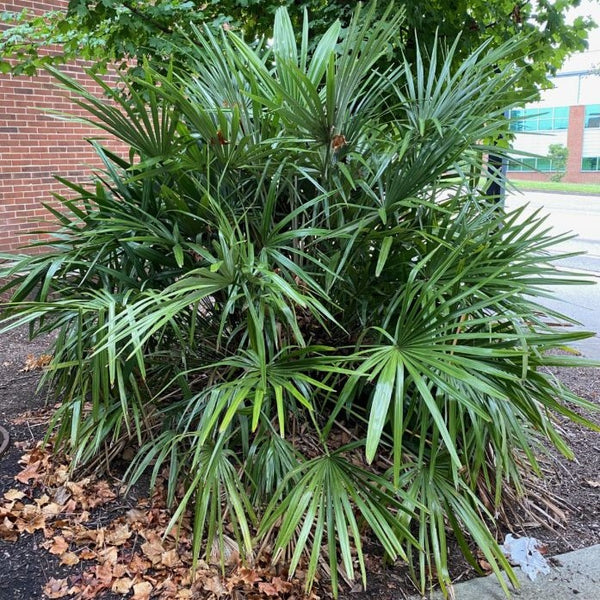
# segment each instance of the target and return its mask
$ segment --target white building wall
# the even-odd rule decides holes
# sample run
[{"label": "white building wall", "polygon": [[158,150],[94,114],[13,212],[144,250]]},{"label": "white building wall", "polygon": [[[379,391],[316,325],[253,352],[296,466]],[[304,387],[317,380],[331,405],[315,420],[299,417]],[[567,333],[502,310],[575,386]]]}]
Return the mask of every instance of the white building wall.
[{"label": "white building wall", "polygon": [[584,131],[582,149],[582,157],[600,157],[600,129],[585,129]]},{"label": "white building wall", "polygon": [[513,148],[518,151],[527,152],[538,155],[547,156],[549,146],[552,144],[558,144],[567,145],[567,130],[559,130],[545,133],[520,133],[516,135],[513,144]]},{"label": "white building wall", "polygon": [[531,103],[527,108],[533,108],[556,107],[577,105],[600,104],[600,74],[591,74],[588,72],[571,72],[561,74],[551,80],[554,86],[553,88],[542,91],[541,98],[538,102]]}]

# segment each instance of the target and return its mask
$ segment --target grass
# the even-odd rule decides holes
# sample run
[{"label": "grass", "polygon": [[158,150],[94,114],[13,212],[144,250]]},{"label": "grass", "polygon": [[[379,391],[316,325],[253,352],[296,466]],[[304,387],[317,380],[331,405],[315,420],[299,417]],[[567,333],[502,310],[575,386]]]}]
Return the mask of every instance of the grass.
[{"label": "grass", "polygon": [[600,184],[587,184],[560,182],[540,181],[529,181],[511,180],[510,183],[520,189],[547,191],[551,191],[573,193],[600,194]]}]

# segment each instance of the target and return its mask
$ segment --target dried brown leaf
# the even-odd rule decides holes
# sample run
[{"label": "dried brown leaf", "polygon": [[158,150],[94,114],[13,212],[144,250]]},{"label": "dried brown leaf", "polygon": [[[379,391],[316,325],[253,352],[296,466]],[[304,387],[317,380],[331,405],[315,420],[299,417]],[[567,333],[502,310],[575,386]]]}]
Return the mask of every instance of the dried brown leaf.
[{"label": "dried brown leaf", "polygon": [[111,590],[114,593],[123,595],[128,594],[134,584],[134,582],[131,578],[127,577],[121,577],[123,578],[116,579],[113,583]]},{"label": "dried brown leaf", "polygon": [[131,531],[128,524],[123,524],[110,531],[107,532],[105,538],[107,544],[111,544],[116,546],[120,546],[126,543],[132,535]]},{"label": "dried brown leaf", "polygon": [[134,593],[130,600],[149,600],[153,589],[152,583],[145,581],[144,582],[138,583],[133,586]]},{"label": "dried brown leaf", "polygon": [[269,582],[259,582],[258,587],[259,591],[267,596],[279,596],[279,592],[273,584]]},{"label": "dried brown leaf", "polygon": [[215,594],[218,598],[229,593],[218,575],[206,579],[203,583],[203,589],[211,592]]},{"label": "dried brown leaf", "polygon": [[79,558],[75,553],[71,552],[66,552],[61,555],[60,556],[61,564],[68,565],[66,566],[71,566],[75,565],[79,563]]},{"label": "dried brown leaf", "polygon": [[71,494],[67,488],[62,484],[56,491],[53,498],[54,502],[62,506],[65,505],[70,498]]},{"label": "dried brown leaf", "polygon": [[56,536],[52,541],[51,539],[51,544],[48,548],[48,550],[51,554],[60,555],[64,554],[69,548],[69,544],[63,536]]},{"label": "dried brown leaf", "polygon": [[144,554],[152,563],[154,565],[160,564],[162,560],[162,555],[165,551],[161,543],[157,539],[152,541],[148,541],[141,545],[141,549]]},{"label": "dried brown leaf", "polygon": [[176,549],[173,549],[162,553],[161,558],[161,562],[165,567],[170,568],[176,567],[181,565],[182,563],[178,553]]},{"label": "dried brown leaf", "polygon": [[41,466],[39,462],[35,462],[27,465],[19,474],[18,473],[15,477],[16,480],[24,484],[28,484],[31,480],[36,481],[44,475],[39,471],[40,466]]},{"label": "dried brown leaf", "polygon": [[261,578],[258,573],[254,569],[250,569],[245,567],[241,567],[236,573],[240,581],[246,584],[251,585],[261,580]]},{"label": "dried brown leaf", "polygon": [[25,493],[21,491],[15,489],[11,489],[4,494],[4,498],[9,501],[14,501],[23,499],[25,497]]},{"label": "dried brown leaf", "polygon": [[102,585],[106,587],[110,587],[113,577],[112,564],[105,562],[100,564],[95,567],[95,575],[97,579]]},{"label": "dried brown leaf", "polygon": [[42,507],[42,512],[44,516],[48,518],[53,517],[59,515],[62,511],[63,507],[59,504],[54,502],[50,502],[50,503]]},{"label": "dried brown leaf", "polygon": [[279,593],[287,593],[291,591],[293,587],[292,583],[280,577],[272,577],[271,582],[275,588]]},{"label": "dried brown leaf", "polygon": [[147,522],[147,515],[145,511],[135,508],[131,508],[133,509],[128,510],[125,515],[127,522],[131,524],[137,522]]},{"label": "dried brown leaf", "polygon": [[70,594],[69,587],[68,583],[66,579],[60,579],[50,578],[44,587],[43,591],[46,596],[51,599],[55,599],[62,598]]},{"label": "dried brown leaf", "polygon": [[43,354],[36,356],[33,354],[28,354],[24,365],[20,371],[21,372],[33,371],[34,370],[41,369],[49,365],[52,359],[52,356],[48,354]]},{"label": "dried brown leaf", "polygon": [[118,552],[117,548],[113,546],[109,546],[98,552],[98,558],[100,562],[104,563],[108,563],[113,566],[117,564],[118,560]]},{"label": "dried brown leaf", "polygon": [[5,517],[3,521],[0,524],[0,539],[9,542],[13,542],[17,541],[20,533],[16,530],[15,525],[8,517]]}]

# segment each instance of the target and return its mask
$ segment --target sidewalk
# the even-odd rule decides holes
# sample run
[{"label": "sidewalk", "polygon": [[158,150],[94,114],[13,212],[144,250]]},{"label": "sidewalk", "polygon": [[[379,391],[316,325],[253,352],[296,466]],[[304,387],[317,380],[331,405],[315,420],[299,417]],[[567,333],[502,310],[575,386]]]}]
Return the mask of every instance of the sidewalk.
[{"label": "sidewalk", "polygon": [[[521,589],[513,591],[513,599],[518,600],[600,600],[600,544],[591,547],[557,556],[551,559],[552,571],[549,575],[539,575],[533,583],[518,568],[514,569],[521,584]],[[484,577],[457,584],[454,589],[455,593],[455,600],[507,600],[495,576]],[[437,592],[431,596],[431,600],[440,600],[444,597]],[[421,596],[411,596],[409,600],[419,600]]]}]

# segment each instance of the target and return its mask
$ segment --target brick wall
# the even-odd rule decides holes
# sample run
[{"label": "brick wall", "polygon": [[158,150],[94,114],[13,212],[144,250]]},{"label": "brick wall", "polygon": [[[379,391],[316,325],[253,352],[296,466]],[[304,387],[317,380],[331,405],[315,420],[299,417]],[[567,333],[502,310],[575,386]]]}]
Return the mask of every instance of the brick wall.
[{"label": "brick wall", "polygon": [[[66,193],[66,188],[54,179],[54,174],[81,182],[88,179],[92,164],[97,166],[99,162],[90,144],[85,141],[86,137],[99,136],[99,130],[89,126],[58,119],[44,112],[48,109],[77,114],[82,114],[54,84],[52,77],[43,71],[34,77],[0,75],[0,251],[13,251],[27,243],[41,238],[29,232],[44,226],[42,220],[48,214],[41,202],[52,203],[52,192]],[[67,0],[57,0],[53,2],[14,1],[0,3],[0,11],[19,11],[24,8],[44,11],[63,8]],[[70,76],[87,84],[83,62],[62,67]]]}]

